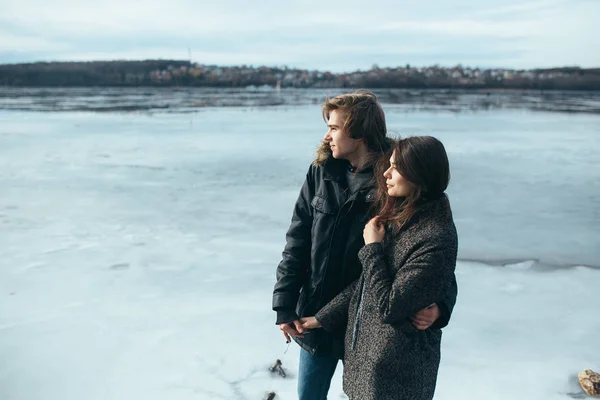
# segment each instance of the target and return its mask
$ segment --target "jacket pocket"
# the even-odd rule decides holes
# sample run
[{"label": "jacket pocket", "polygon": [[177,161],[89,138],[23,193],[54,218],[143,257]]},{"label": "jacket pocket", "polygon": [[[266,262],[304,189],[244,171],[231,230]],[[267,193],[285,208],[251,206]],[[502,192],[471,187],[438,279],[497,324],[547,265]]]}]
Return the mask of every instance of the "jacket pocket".
[{"label": "jacket pocket", "polygon": [[311,205],[315,210],[325,214],[335,215],[337,211],[337,207],[336,207],[328,202],[327,199],[319,195],[315,195],[311,201]]}]

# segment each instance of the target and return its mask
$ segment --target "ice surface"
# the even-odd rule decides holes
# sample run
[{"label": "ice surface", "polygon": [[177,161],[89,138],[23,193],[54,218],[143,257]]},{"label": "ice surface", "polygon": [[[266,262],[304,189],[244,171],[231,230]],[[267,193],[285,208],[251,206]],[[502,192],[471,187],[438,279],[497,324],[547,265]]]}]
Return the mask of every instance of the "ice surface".
[{"label": "ice surface", "polygon": [[[293,205],[314,150],[325,130],[317,105],[294,108],[209,108],[195,114],[119,114],[0,112],[0,400],[158,399],[261,399],[267,391],[276,391],[281,399],[295,399],[298,348],[286,346],[270,311],[271,291]],[[453,177],[449,192],[460,234],[459,299],[451,325],[444,331],[443,354],[436,399],[568,399],[580,392],[573,376],[584,368],[600,369],[599,317],[600,257],[598,228],[600,220],[600,120],[599,116],[519,112],[467,113],[407,113],[390,105],[386,106],[388,123],[393,134],[431,134],[445,141],[451,160]],[[273,376],[267,368],[280,357],[289,377]],[[330,393],[330,399],[342,398],[340,367]]]}]

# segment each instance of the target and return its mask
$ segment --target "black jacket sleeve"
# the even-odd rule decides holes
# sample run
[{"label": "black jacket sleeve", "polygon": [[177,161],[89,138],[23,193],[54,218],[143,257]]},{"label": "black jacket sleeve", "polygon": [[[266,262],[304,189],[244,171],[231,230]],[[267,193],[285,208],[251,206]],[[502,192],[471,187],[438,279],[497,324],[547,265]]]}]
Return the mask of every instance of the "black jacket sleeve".
[{"label": "black jacket sleeve", "polygon": [[286,235],[286,243],[282,255],[282,259],[277,268],[276,277],[277,281],[274,288],[272,304],[272,308],[278,313],[277,324],[293,321],[298,318],[295,311],[297,304],[301,287],[307,280],[310,263],[311,245],[311,231],[313,218],[311,202],[314,195],[315,187],[311,166],[307,174],[306,179],[302,187],[294,208],[291,223]]}]

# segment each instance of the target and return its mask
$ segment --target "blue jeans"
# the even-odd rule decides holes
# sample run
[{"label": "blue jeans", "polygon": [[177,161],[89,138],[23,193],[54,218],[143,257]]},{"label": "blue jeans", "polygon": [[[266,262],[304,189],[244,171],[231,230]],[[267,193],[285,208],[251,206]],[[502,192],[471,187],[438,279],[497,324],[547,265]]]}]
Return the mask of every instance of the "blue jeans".
[{"label": "blue jeans", "polygon": [[338,358],[313,356],[305,350],[301,349],[300,353],[298,383],[298,394],[299,400],[326,400],[332,379],[338,362]]}]

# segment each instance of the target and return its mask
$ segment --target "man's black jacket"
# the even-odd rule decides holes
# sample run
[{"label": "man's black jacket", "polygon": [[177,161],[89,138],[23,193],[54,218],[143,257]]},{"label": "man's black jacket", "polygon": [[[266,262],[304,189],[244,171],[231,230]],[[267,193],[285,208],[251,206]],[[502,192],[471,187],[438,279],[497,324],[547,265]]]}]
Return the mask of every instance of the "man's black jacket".
[{"label": "man's black jacket", "polygon": [[[374,179],[354,193],[349,193],[345,179],[347,161],[320,156],[324,161],[312,163],[294,208],[291,224],[287,233],[283,256],[277,270],[272,307],[277,313],[277,324],[290,322],[301,317],[313,316],[347,286],[361,275],[362,268],[358,258],[358,252],[364,246],[363,229],[373,213],[372,206],[376,192]],[[305,338],[294,338],[310,354],[343,358],[343,332],[328,333],[323,328],[303,334]],[[437,303],[441,311],[441,316],[435,323],[436,329],[447,325],[457,297],[457,287],[455,279],[446,297]]]}]

